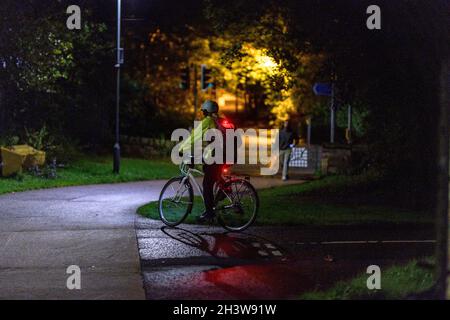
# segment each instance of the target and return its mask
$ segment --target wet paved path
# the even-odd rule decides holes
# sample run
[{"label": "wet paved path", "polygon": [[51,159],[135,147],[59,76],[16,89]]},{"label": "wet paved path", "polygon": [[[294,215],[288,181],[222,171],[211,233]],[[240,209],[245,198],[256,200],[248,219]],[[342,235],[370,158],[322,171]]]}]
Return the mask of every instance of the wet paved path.
[{"label": "wet paved path", "polygon": [[[149,201],[156,200],[165,181],[150,181],[133,183],[74,187],[33,191],[0,196],[0,299],[144,299],[145,295],[143,286],[135,224],[137,218],[136,209]],[[68,290],[66,286],[67,277],[66,270],[69,265],[78,265],[81,269],[81,290]],[[255,178],[251,180],[259,187],[267,187],[282,183],[276,179],[261,179]],[[155,242],[155,246],[166,247],[167,243]]]},{"label": "wet paved path", "polygon": [[414,258],[433,254],[434,244],[432,230],[421,230],[413,228],[333,228],[321,229],[294,227],[253,227],[244,233],[229,233],[218,227],[183,225],[179,228],[166,228],[161,222],[147,219],[139,218],[137,222],[137,234],[147,299],[292,299],[307,291],[327,288],[336,282],[365,272],[369,265],[379,265],[382,270],[389,265],[402,263]]}]

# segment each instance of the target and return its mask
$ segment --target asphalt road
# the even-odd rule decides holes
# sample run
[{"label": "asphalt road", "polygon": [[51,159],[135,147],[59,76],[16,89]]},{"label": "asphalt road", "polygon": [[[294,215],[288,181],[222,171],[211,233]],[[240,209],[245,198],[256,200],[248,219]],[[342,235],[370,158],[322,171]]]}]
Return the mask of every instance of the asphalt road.
[{"label": "asphalt road", "polygon": [[343,280],[365,272],[369,265],[379,265],[382,272],[388,265],[403,263],[413,258],[429,255],[433,253],[434,245],[432,230],[420,230],[413,228],[362,228],[358,227],[318,229],[293,227],[254,227],[242,234],[228,233],[222,229],[215,227],[184,225],[180,228],[173,229],[164,227],[160,222],[139,218],[137,222],[137,234],[147,299],[294,299],[307,291],[327,288],[339,280]]},{"label": "asphalt road", "polygon": [[[135,212],[138,207],[150,201],[157,199],[164,181],[150,181],[134,183],[87,186],[33,191],[0,196],[0,299],[145,299],[145,293],[142,278],[139,252],[145,261],[145,250],[138,250],[135,225],[142,227]],[[72,265],[78,265],[81,270],[81,289],[68,290],[66,283],[68,277],[67,268]],[[161,233],[154,241],[146,244],[151,247],[148,251],[161,252],[170,245],[157,240],[164,237],[157,221],[152,231]],[[260,188],[282,183],[277,179],[255,179],[251,180]]]}]

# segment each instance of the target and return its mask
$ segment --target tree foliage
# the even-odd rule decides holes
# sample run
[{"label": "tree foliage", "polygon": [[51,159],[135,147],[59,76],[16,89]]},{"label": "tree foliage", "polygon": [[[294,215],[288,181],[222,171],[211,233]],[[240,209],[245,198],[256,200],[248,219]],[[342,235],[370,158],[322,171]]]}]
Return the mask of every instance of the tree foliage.
[{"label": "tree foliage", "polygon": [[231,34],[239,42],[250,42],[259,47],[268,48],[269,55],[291,72],[292,79],[302,79],[300,53],[324,55],[324,60],[315,76],[317,80],[335,80],[339,103],[344,104],[353,103],[360,114],[366,114],[366,138],[374,165],[383,171],[394,180],[400,178],[416,193],[418,199],[428,196],[425,192],[419,193],[432,181],[428,178],[433,174],[434,164],[429,162],[435,155],[435,147],[432,142],[436,139],[436,120],[438,109],[439,74],[442,62],[448,55],[449,32],[448,15],[448,3],[444,1],[378,1],[382,16],[382,30],[367,30],[366,25],[366,9],[371,3],[367,1],[355,1],[239,0],[228,2],[213,0],[205,0],[207,4],[206,14],[217,32]]},{"label": "tree foliage", "polygon": [[1,101],[0,133],[23,133],[24,128],[39,129],[47,124],[49,129],[60,134],[78,138],[84,143],[95,143],[100,141],[108,129],[111,112],[107,111],[113,87],[110,79],[112,75],[112,56],[113,52],[111,42],[106,35],[107,25],[96,20],[88,9],[83,11],[83,24],[81,30],[68,30],[66,25],[68,1],[55,1],[51,3],[31,0],[21,2],[4,0],[0,9],[0,60],[2,64],[0,89]]}]

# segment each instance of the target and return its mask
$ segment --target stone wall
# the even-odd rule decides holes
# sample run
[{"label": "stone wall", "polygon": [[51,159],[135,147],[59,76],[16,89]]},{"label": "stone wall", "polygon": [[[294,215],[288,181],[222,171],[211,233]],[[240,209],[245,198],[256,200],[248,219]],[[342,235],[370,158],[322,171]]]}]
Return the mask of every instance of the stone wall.
[{"label": "stone wall", "polygon": [[323,146],[321,152],[321,174],[340,173],[346,173],[350,169],[352,164],[351,159],[352,152],[350,147],[331,147]]},{"label": "stone wall", "polygon": [[121,136],[121,148],[124,155],[129,156],[134,156],[148,158],[158,156],[156,157],[161,157],[170,156],[173,146],[175,146],[175,142],[173,142],[164,138],[133,137],[130,136]]}]

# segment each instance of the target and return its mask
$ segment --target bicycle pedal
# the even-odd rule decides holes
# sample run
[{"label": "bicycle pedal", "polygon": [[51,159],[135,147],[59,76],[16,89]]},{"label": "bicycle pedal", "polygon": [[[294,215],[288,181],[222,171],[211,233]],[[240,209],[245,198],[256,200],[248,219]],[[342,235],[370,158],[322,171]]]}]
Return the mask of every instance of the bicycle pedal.
[{"label": "bicycle pedal", "polygon": [[204,218],[198,217],[197,219],[197,223],[202,224],[211,224],[215,222],[216,217],[214,216],[215,217],[210,217]]}]

